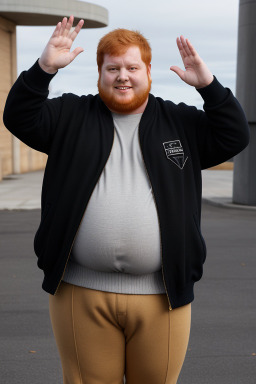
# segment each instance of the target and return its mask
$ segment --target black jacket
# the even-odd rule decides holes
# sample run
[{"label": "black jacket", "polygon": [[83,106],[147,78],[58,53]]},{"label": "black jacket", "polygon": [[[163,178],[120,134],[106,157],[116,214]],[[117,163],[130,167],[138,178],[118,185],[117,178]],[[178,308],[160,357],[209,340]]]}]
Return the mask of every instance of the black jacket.
[{"label": "black jacket", "polygon": [[[176,105],[170,101],[165,101],[150,94],[148,103],[140,122],[139,136],[142,153],[147,173],[151,183],[159,219],[161,238],[163,273],[170,308],[175,308],[191,302],[194,297],[192,285],[201,278],[206,254],[206,248],[200,229],[201,205],[201,169],[210,167],[230,159],[247,146],[249,138],[248,124],[239,103],[228,89],[224,88],[216,79],[208,86],[198,90],[204,99],[204,112],[188,106],[183,103]],[[101,100],[99,95],[78,96],[71,94],[64,94],[61,98],[47,99],[49,82],[53,76],[42,71],[37,62],[31,69],[22,73],[13,86],[8,96],[4,113],[4,123],[11,132],[29,146],[48,155],[42,190],[42,211],[41,222],[34,241],[35,252],[38,257],[38,265],[44,272],[43,289],[51,294],[55,293],[61,281],[71,250],[77,232],[91,195],[111,152],[114,134],[114,127],[111,113]]]}]

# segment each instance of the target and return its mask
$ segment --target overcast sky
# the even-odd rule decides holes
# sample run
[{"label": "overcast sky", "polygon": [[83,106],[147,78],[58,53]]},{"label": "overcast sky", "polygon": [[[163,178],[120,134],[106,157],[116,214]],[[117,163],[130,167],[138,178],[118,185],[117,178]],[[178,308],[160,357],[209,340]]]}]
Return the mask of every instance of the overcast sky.
[{"label": "overcast sky", "polygon": [[[106,28],[82,30],[75,41],[74,46],[82,46],[85,51],[77,57],[73,63],[68,67],[59,71],[51,83],[51,97],[60,95],[65,92],[72,92],[79,95],[93,93],[97,93],[97,79],[96,50],[99,39],[110,30],[117,28],[123,28],[139,30],[150,42],[152,49],[152,76],[153,80],[151,92],[156,96],[171,100],[177,103],[182,101],[188,104],[202,108],[201,98],[194,88],[187,85],[180,80],[177,75],[169,70],[171,65],[183,66],[176,44],[176,37],[182,34],[190,40],[200,55],[207,64],[213,73],[224,86],[228,87],[235,93],[237,49],[238,17],[239,0],[175,0],[161,0],[150,2],[131,0],[123,2],[119,0],[88,1],[106,7],[109,12],[109,24]],[[37,60],[53,31],[55,27],[17,27],[18,73],[30,67]]]}]

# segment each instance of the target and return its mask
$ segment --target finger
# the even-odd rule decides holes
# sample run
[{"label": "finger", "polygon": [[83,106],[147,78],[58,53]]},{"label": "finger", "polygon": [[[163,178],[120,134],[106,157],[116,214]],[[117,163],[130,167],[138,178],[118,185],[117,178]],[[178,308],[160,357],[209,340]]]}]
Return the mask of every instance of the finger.
[{"label": "finger", "polygon": [[198,53],[197,52],[191,43],[187,38],[186,41],[186,42],[189,49],[192,55],[194,56]]},{"label": "finger", "polygon": [[59,35],[63,35],[65,29],[67,24],[67,17],[64,17],[61,23],[61,27],[60,30]]},{"label": "finger", "polygon": [[70,36],[70,38],[74,41],[81,29],[84,23],[84,21],[85,20],[81,19],[73,31]]},{"label": "finger", "polygon": [[57,37],[59,34],[59,32],[61,28],[61,22],[59,22],[56,26],[56,27],[51,37]]},{"label": "finger", "polygon": [[73,61],[78,55],[84,51],[85,50],[81,47],[78,47],[76,48],[72,51],[70,55],[71,55],[71,61]]},{"label": "finger", "polygon": [[172,66],[171,65],[170,70],[174,72],[183,80],[184,76],[184,74],[185,72],[180,68],[176,66]]},{"label": "finger", "polygon": [[180,38],[181,44],[183,48],[184,55],[186,56],[190,56],[191,54],[191,53],[184,37],[181,34]]},{"label": "finger", "polygon": [[180,54],[182,58],[182,60],[184,60],[185,54],[184,49],[183,51],[183,47],[182,45],[179,37],[177,37],[176,41],[178,49],[179,49]]},{"label": "finger", "polygon": [[66,25],[65,29],[63,33],[63,36],[67,36],[69,33],[73,25],[74,17],[72,14],[69,18],[69,19]]}]

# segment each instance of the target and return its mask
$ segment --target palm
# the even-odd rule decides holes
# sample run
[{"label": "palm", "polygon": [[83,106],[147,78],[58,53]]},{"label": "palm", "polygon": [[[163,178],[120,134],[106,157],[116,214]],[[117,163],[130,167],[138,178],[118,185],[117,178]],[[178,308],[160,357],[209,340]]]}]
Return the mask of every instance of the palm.
[{"label": "palm", "polygon": [[213,80],[213,76],[208,68],[204,62],[200,57],[190,42],[189,43],[188,39],[185,40],[182,35],[179,40],[177,37],[177,44],[185,69],[185,71],[176,66],[172,66],[170,69],[174,71],[183,81],[192,86],[199,88],[206,86]]},{"label": "palm", "polygon": [[47,48],[47,63],[49,66],[53,66],[53,65],[59,68],[62,68],[69,64],[72,60],[71,61],[72,56],[70,50],[73,42],[70,38],[59,36],[55,37],[52,37],[49,42]]},{"label": "palm", "polygon": [[45,71],[53,72],[70,64],[78,54],[82,52],[83,50],[80,46],[73,51],[70,50],[74,41],[81,29],[83,24],[83,20],[80,20],[76,27],[73,31],[71,30],[73,23],[74,18],[72,15],[67,22],[67,18],[64,18],[62,22],[58,23],[52,35],[41,56],[39,60],[39,63]]},{"label": "palm", "polygon": [[184,81],[186,81],[188,83],[193,83],[197,82],[198,78],[197,72],[197,68],[200,64],[199,60],[195,57],[192,56],[188,56],[183,58],[184,68],[185,66],[184,77]]}]

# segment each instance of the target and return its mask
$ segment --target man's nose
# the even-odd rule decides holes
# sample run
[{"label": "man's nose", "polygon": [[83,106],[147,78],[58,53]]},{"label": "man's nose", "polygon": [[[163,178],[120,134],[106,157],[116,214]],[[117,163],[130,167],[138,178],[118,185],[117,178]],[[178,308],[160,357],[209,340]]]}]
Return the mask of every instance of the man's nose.
[{"label": "man's nose", "polygon": [[126,69],[125,68],[121,68],[119,71],[119,72],[117,80],[120,82],[127,81],[128,79],[128,74]]}]

